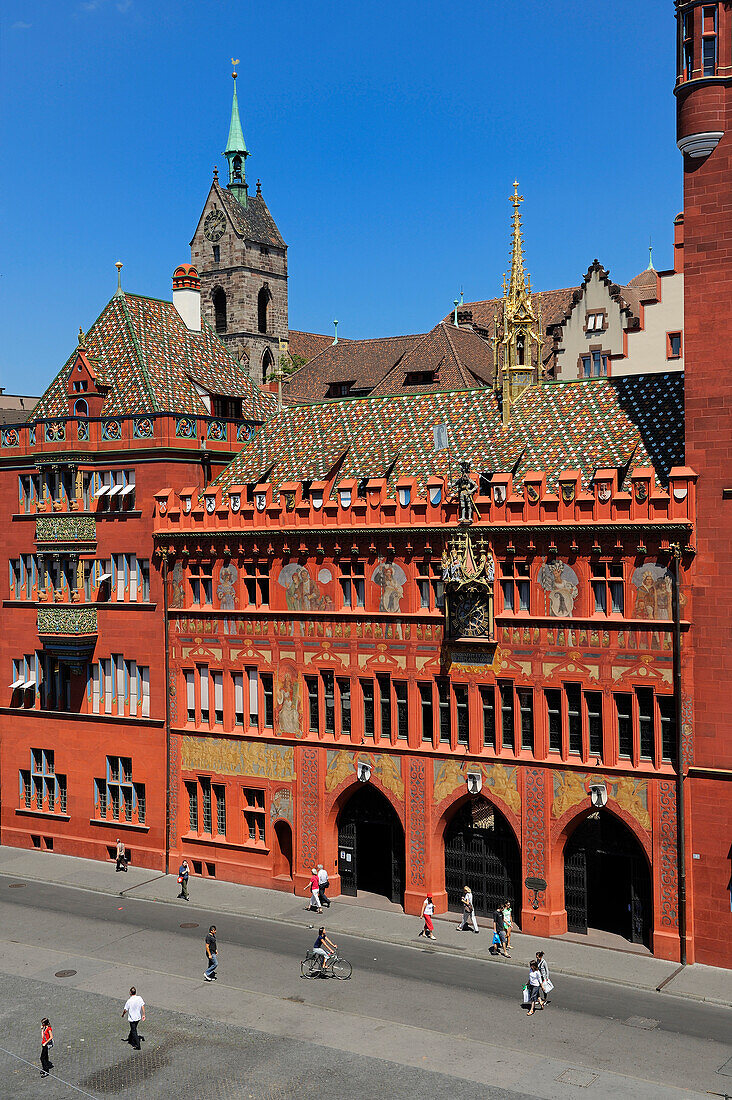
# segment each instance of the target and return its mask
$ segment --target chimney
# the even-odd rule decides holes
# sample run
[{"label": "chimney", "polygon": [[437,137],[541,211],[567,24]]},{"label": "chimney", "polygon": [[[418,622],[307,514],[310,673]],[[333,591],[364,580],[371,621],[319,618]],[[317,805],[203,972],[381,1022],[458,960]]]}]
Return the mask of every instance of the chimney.
[{"label": "chimney", "polygon": [[684,212],[678,214],[674,221],[674,271],[678,273],[684,271]]},{"label": "chimney", "polygon": [[194,332],[201,332],[201,307],[200,280],[196,268],[189,264],[180,264],[173,273],[173,305],[188,329]]}]

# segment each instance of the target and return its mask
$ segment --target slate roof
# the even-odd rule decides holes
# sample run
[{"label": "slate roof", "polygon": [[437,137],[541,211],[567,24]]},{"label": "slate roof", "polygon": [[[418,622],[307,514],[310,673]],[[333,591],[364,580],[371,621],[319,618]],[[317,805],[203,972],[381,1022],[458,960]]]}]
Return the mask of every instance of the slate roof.
[{"label": "slate roof", "polygon": [[[493,378],[493,358],[491,346],[475,332],[457,327],[450,323],[441,322],[428,333],[417,341],[399,360],[392,369],[372,390],[372,395],[431,392],[439,389],[455,390],[475,388],[476,384],[491,385]],[[414,377],[425,373],[434,375],[434,382],[416,382]]]},{"label": "slate roof", "polygon": [[332,342],[306,364],[290,376],[288,383],[283,389],[283,398],[290,403],[326,400],[331,383],[354,382],[353,389],[370,392],[392,369],[405,353],[424,337],[420,335],[408,335],[370,339]]},{"label": "slate roof", "polygon": [[[277,405],[273,394],[259,390],[204,319],[200,333],[190,332],[171,302],[129,294],[112,298],[86,335],[87,352],[95,367],[98,384],[109,387],[102,410],[103,415],[165,411],[207,414],[206,406],[195,388],[193,381],[215,394],[242,397],[242,418],[263,421]],[[67,379],[76,357],[75,350],[33,410],[31,419],[68,414]]]},{"label": "slate roof", "polygon": [[[666,484],[670,467],[684,464],[683,423],[683,374],[669,373],[564,382],[529,388],[516,403],[510,424],[503,427],[498,403],[491,390],[481,389],[402,396],[371,397],[288,407],[260,428],[215,483],[225,489],[232,484],[255,484],[265,477],[276,488],[285,481],[320,480],[337,471],[337,479],[389,476],[390,486],[401,476],[415,476],[422,491],[429,476],[455,476],[458,459],[469,459],[475,470],[514,473],[514,483],[520,483],[525,470],[546,471],[548,488],[555,489],[560,471],[579,468],[586,487],[597,468],[622,467],[626,476],[640,466],[654,466],[658,482]],[[447,422],[452,451],[433,452],[433,426]]]},{"label": "slate roof", "polygon": [[285,243],[259,190],[255,195],[248,198],[247,207],[242,206],[232,192],[222,187],[216,180],[212,186],[230,217],[237,233],[242,239],[285,249]]}]

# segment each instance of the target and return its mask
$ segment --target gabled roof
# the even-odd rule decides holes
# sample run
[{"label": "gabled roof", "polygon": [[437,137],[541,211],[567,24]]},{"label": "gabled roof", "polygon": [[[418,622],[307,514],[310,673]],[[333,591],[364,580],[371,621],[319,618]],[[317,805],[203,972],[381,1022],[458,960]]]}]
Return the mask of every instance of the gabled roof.
[{"label": "gabled roof", "polygon": [[[201,332],[190,332],[172,303],[131,294],[123,294],[112,298],[86,335],[86,348],[89,358],[94,360],[99,387],[108,387],[102,410],[103,415],[121,415],[126,413],[167,411],[208,414],[193,381],[214,394],[242,397],[242,418],[258,421],[265,420],[277,403],[273,394],[260,391],[203,319]],[[33,410],[32,419],[68,414],[67,379],[78,354],[75,350]]]},{"label": "gabled roof", "polygon": [[[289,329],[289,351],[291,356],[298,356],[307,362],[332,345],[333,341],[333,335],[317,334]],[[347,339],[339,337],[339,342],[349,343]]]},{"label": "gabled roof", "polygon": [[354,390],[370,392],[411,348],[425,337],[417,335],[408,335],[373,339],[340,341],[336,344],[331,343],[291,376],[283,390],[283,398],[290,403],[298,403],[304,401],[321,401],[327,398],[331,383],[352,382]]},{"label": "gabled roof", "polygon": [[[520,484],[525,470],[546,471],[548,488],[556,489],[558,474],[567,469],[580,469],[585,487],[590,484],[596,468],[624,467],[626,477],[640,466],[654,466],[658,482],[666,484],[670,467],[684,464],[683,419],[683,374],[671,373],[557,383],[527,388],[513,407],[510,424],[503,426],[500,407],[491,390],[480,389],[401,396],[370,397],[312,405],[289,406],[261,427],[215,483],[224,489],[233,484],[256,484],[265,476],[276,489],[284,482],[323,477],[339,457],[338,479],[389,476],[391,484],[401,476],[415,476],[422,491],[429,476],[454,476],[459,458],[469,460],[474,470],[514,473],[514,484]],[[434,452],[434,425],[447,423],[451,450]]]},{"label": "gabled roof", "polygon": [[[561,320],[577,288],[571,287],[562,289],[534,292],[531,296],[532,304],[536,315],[541,307],[542,323],[545,328],[554,324]],[[482,301],[466,302],[458,306],[458,315],[472,313],[472,325],[486,331],[489,335],[493,335],[493,319],[497,314],[500,319],[502,307],[502,297]],[[449,324],[452,320],[454,315],[452,310],[443,320]]]},{"label": "gabled roof", "polygon": [[[399,360],[392,369],[373,389],[372,395],[431,392],[438,389],[449,390],[472,389],[478,384],[491,384],[493,377],[493,356],[491,346],[475,332],[442,322],[417,341]],[[416,382],[417,377],[426,375],[432,377],[432,381]]]},{"label": "gabled roof", "polygon": [[285,249],[286,245],[258,187],[256,194],[248,198],[246,207],[242,205],[231,191],[223,187],[215,180],[213,187],[220,199],[222,205],[230,217],[236,232],[241,239]]}]

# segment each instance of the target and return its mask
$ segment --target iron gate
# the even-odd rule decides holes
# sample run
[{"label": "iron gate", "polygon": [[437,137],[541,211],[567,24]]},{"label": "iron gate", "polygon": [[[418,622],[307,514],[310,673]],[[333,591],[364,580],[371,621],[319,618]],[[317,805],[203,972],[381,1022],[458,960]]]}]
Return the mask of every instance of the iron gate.
[{"label": "iron gate", "polygon": [[587,915],[587,879],[586,852],[583,847],[565,855],[565,906],[567,914],[567,923],[568,931],[586,933],[588,928]]},{"label": "iron gate", "polygon": [[338,837],[339,853],[338,864],[341,883],[341,892],[348,896],[356,896],[357,890],[357,872],[356,861],[357,857],[356,840],[356,821],[346,821],[338,825]]},{"label": "iron gate", "polygon": [[473,893],[474,908],[477,914],[490,917],[497,906],[510,899],[514,912],[514,919],[519,919],[521,903],[521,863],[518,845],[508,824],[500,813],[484,799],[476,798],[467,803],[456,813],[445,834],[445,879],[449,908],[460,911],[464,885],[469,885]]}]

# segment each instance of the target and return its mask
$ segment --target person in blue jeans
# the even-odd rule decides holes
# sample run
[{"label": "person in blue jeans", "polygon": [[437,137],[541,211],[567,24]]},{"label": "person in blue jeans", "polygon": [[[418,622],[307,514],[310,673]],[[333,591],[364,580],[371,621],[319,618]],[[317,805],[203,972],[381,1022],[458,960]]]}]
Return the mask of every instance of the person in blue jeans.
[{"label": "person in blue jeans", "polygon": [[216,926],[211,925],[205,940],[206,956],[209,965],[204,973],[204,977],[206,981],[211,981],[217,978],[216,970],[218,965],[218,958],[216,934]]}]

